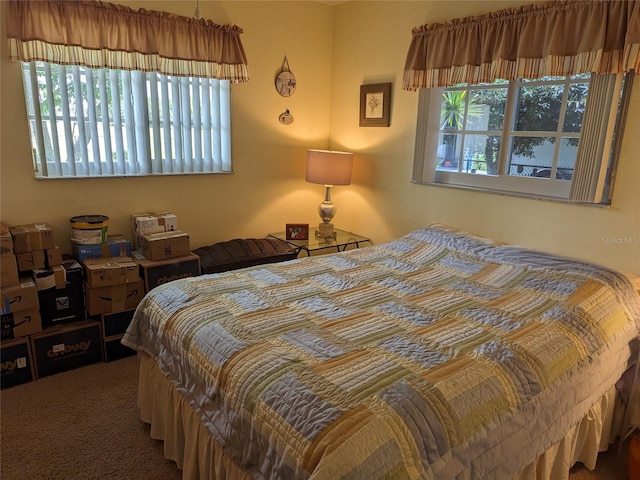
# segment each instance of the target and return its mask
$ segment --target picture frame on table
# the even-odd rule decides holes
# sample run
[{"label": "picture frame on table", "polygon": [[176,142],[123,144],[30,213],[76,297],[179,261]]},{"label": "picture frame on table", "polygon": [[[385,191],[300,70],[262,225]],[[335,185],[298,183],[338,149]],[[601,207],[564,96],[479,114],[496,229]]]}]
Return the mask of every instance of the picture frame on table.
[{"label": "picture frame on table", "polygon": [[285,236],[286,240],[308,240],[309,236],[309,224],[293,223],[287,223],[285,230]]},{"label": "picture frame on table", "polygon": [[379,83],[377,84],[365,84],[360,86],[360,109],[359,126],[364,127],[373,127],[377,126],[388,127],[390,124],[391,83]]}]

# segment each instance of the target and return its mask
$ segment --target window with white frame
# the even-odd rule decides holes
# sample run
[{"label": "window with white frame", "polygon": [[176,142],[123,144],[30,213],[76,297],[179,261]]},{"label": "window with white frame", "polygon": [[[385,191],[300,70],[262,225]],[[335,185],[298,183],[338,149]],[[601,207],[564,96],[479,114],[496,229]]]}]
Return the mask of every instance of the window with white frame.
[{"label": "window with white frame", "polygon": [[564,77],[545,77],[533,80],[523,79],[512,81],[497,80],[489,84],[461,85],[445,88],[421,89],[420,94],[413,181],[420,183],[435,183],[600,204],[610,203],[610,190],[617,152],[615,145],[622,133],[628,95],[621,94],[630,87],[632,74],[604,75],[586,74]]},{"label": "window with white frame", "polygon": [[36,178],[57,178],[217,173],[231,172],[230,113],[230,81],[205,78],[182,77],[136,71],[85,68],[81,66],[65,66],[36,61],[22,64],[23,78]]}]

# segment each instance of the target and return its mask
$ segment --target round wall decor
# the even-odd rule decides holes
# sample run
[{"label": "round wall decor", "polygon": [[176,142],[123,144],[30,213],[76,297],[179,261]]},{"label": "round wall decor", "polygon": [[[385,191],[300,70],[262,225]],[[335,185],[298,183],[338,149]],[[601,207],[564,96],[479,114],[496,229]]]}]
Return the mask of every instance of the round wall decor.
[{"label": "round wall decor", "polygon": [[289,125],[293,123],[294,122],[294,118],[293,116],[288,109],[278,117],[281,124],[285,125]]},{"label": "round wall decor", "polygon": [[276,89],[281,96],[287,97],[293,94],[295,90],[296,86],[296,80],[294,75],[290,70],[288,62],[286,55],[285,55],[282,66],[280,71],[277,75],[275,79],[275,85]]}]

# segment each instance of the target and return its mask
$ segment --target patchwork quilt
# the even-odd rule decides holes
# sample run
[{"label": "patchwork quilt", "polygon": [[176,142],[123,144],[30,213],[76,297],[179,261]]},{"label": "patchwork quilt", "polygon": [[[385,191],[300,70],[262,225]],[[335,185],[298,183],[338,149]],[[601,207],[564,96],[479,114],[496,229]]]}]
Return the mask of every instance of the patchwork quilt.
[{"label": "patchwork quilt", "polygon": [[161,370],[196,410],[220,447],[256,478],[318,479],[437,478],[511,478],[559,439],[623,373],[629,363],[640,328],[640,298],[625,276],[592,264],[512,246],[504,246],[454,230],[436,226],[418,230],[387,244],[175,281],[151,290],[139,307],[122,343],[154,356]]}]

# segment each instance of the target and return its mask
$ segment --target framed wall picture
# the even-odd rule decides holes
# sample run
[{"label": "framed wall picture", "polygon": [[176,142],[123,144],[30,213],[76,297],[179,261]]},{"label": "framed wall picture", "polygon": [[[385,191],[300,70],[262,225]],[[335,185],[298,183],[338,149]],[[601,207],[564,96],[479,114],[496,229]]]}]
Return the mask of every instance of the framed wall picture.
[{"label": "framed wall picture", "polygon": [[381,126],[388,127],[390,124],[390,109],[391,83],[381,83],[379,84],[369,84],[361,85],[360,90],[360,120],[359,124],[361,127],[374,126]]},{"label": "framed wall picture", "polygon": [[309,224],[286,224],[285,235],[286,240],[308,240],[309,236]]}]

